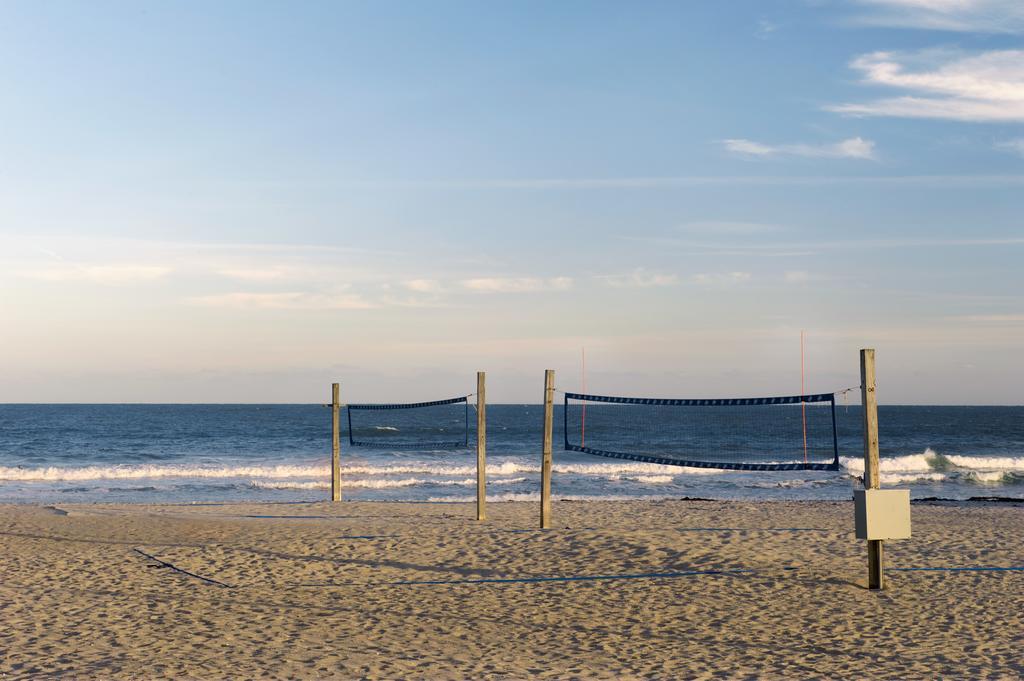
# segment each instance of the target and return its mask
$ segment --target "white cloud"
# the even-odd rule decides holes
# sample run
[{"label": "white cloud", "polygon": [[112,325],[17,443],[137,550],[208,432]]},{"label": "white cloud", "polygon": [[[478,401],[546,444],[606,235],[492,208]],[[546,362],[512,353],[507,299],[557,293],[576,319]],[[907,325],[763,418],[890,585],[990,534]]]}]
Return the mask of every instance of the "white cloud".
[{"label": "white cloud", "polygon": [[995,148],[1012,152],[1024,157],[1024,138],[1016,138],[1018,139],[1008,140],[997,144]]},{"label": "white cloud", "polygon": [[865,13],[856,16],[854,22],[867,25],[967,32],[994,33],[1024,33],[1024,4],[1019,0],[853,0],[856,4],[865,8]]},{"label": "white cloud", "polygon": [[443,287],[439,281],[431,279],[415,279],[413,280],[408,280],[402,283],[405,288],[411,291],[418,293],[436,294],[442,291]]},{"label": "white cloud", "polygon": [[780,26],[776,23],[765,19],[762,19],[757,22],[757,27],[754,34],[759,38],[766,39],[779,30]]},{"label": "white cloud", "polygon": [[811,275],[806,271],[786,271],[783,276],[785,282],[792,284],[801,284],[810,281]]},{"label": "white cloud", "polygon": [[748,140],[742,139],[726,139],[721,142],[729,152],[759,156],[767,156],[777,153],[777,147],[773,147]]},{"label": "white cloud", "polygon": [[218,270],[217,274],[225,277],[249,281],[272,281],[279,280],[295,276],[296,272],[294,269],[282,266],[268,266],[269,267],[235,268],[226,268]]},{"label": "white cloud", "polygon": [[376,306],[356,294],[326,294],[306,292],[281,292],[271,293],[234,292],[230,293],[198,296],[187,299],[189,303],[201,306],[223,308],[256,309],[338,310],[355,310],[370,309]]},{"label": "white cloud", "polygon": [[730,285],[743,283],[749,281],[752,276],[750,272],[735,271],[724,273],[699,273],[692,276],[692,282],[703,285]]},{"label": "white cloud", "polygon": [[862,103],[849,103],[827,106],[827,110],[848,115],[946,119],[976,122],[1010,121],[1024,121],[1024,50],[1000,50],[971,55],[945,51],[927,51],[911,54],[876,52],[858,56],[849,66],[862,73],[865,84],[901,89],[907,93],[902,96],[878,99]]},{"label": "white cloud", "polygon": [[553,290],[566,290],[571,288],[573,281],[570,277],[540,278],[528,278],[477,278],[462,280],[461,285],[468,290],[481,293],[512,293],[535,292]]},{"label": "white cloud", "polygon": [[744,139],[727,139],[722,141],[723,146],[730,152],[742,155],[756,157],[795,156],[817,158],[838,158],[870,160],[875,158],[874,148],[876,143],[859,137],[843,140],[837,143],[820,145],[801,144],[769,145]]},{"label": "white cloud", "polygon": [[833,156],[845,158],[868,159],[875,159],[874,150],[875,143],[873,141],[865,140],[859,137],[855,137],[840,142],[836,144],[823,147],[812,147],[810,155]]},{"label": "white cloud", "polygon": [[648,288],[674,285],[679,283],[678,275],[647,271],[643,268],[638,268],[629,274],[619,275],[608,275],[600,277],[608,286],[615,288]]},{"label": "white cloud", "polygon": [[150,265],[118,264],[114,265],[84,265],[62,264],[35,269],[23,270],[18,273],[23,277],[40,280],[60,282],[69,281],[81,281],[113,285],[151,281],[163,278],[173,270],[169,267]]}]

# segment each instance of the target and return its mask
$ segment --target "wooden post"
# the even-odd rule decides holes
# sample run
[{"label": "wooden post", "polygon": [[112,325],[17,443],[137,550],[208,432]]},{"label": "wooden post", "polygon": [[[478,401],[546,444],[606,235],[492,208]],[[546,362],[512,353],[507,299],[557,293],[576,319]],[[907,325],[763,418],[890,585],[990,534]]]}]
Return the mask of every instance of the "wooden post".
[{"label": "wooden post", "polygon": [[332,459],[331,500],[336,502],[341,500],[340,457],[340,387],[338,383],[332,383],[332,401],[331,405],[332,417]]},{"label": "wooden post", "polygon": [[[860,353],[862,398],[864,431],[864,476],[863,481],[865,489],[876,489],[880,488],[878,424],[875,372],[875,349],[862,349]],[[884,552],[882,540],[868,540],[868,589],[884,589]]]},{"label": "wooden post", "polygon": [[549,529],[551,518],[551,486],[552,452],[553,408],[554,388],[554,370],[545,370],[545,376],[542,457],[541,514],[540,521],[540,529]]},{"label": "wooden post", "polygon": [[485,505],[486,489],[486,401],[485,372],[477,372],[477,388],[476,392],[477,400],[477,515],[477,521],[484,521],[486,517]]}]

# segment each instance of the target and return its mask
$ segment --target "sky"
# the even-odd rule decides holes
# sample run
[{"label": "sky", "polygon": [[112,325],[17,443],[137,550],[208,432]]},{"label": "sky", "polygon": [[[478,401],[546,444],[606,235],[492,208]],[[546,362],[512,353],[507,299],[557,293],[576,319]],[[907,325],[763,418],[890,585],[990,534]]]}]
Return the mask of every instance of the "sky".
[{"label": "sky", "polygon": [[0,2],[0,402],[329,402],[331,381],[342,383],[342,401],[421,401],[474,392],[476,370],[486,370],[491,402],[539,402],[545,369],[555,369],[559,389],[580,390],[584,350],[589,393],[665,397],[743,397],[800,393],[800,332],[806,332],[806,392],[829,392],[859,385],[858,349],[873,346],[878,355],[878,397],[883,404],[1024,404],[1024,4],[1016,0],[731,0],[719,2],[400,2],[76,2]]}]

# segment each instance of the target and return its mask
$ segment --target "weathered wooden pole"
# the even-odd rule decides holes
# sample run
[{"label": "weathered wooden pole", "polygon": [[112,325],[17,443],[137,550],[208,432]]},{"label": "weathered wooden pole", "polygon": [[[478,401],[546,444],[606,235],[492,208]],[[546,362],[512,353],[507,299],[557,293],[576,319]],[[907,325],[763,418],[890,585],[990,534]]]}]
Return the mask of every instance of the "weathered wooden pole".
[{"label": "weathered wooden pole", "polygon": [[477,443],[476,447],[477,459],[477,521],[484,521],[486,517],[485,503],[486,499],[486,399],[485,372],[477,372],[477,388],[476,392],[477,402]]},{"label": "weathered wooden pole", "polygon": [[[875,370],[875,349],[861,349],[860,354],[864,436],[864,476],[863,481],[865,489],[876,489],[880,488],[878,424]],[[883,541],[868,539],[868,589],[884,589],[884,556]]]},{"label": "weathered wooden pole", "polygon": [[341,500],[340,455],[340,387],[338,383],[332,383],[332,402],[330,406],[332,413],[332,459],[331,500],[336,502]]},{"label": "weathered wooden pole", "polygon": [[554,370],[545,370],[545,377],[543,430],[542,447],[542,459],[541,510],[540,525],[541,529],[550,529],[551,515],[551,487],[552,453],[553,409],[554,387]]}]

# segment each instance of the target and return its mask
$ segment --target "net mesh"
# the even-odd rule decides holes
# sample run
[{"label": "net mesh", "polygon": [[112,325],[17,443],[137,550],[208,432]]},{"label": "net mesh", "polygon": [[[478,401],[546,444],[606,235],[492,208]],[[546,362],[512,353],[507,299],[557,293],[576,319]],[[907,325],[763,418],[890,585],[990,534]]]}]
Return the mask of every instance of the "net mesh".
[{"label": "net mesh", "polygon": [[453,449],[467,447],[469,439],[469,408],[467,396],[429,402],[399,404],[351,404],[347,406],[349,441],[352,446],[412,450]]},{"label": "net mesh", "polygon": [[737,399],[680,400],[618,397],[565,393],[565,449],[587,454],[652,463],[693,467],[742,470],[839,470],[833,394]]}]

